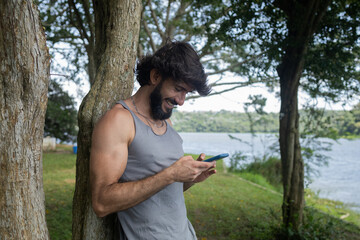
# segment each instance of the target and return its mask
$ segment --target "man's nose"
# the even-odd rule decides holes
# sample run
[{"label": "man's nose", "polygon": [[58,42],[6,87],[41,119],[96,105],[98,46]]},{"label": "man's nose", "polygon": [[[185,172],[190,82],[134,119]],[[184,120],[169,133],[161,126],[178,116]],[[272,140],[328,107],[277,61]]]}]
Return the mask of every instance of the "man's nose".
[{"label": "man's nose", "polygon": [[186,92],[181,92],[183,93],[180,93],[178,97],[177,96],[176,101],[179,106],[182,106],[184,104],[186,96]]}]

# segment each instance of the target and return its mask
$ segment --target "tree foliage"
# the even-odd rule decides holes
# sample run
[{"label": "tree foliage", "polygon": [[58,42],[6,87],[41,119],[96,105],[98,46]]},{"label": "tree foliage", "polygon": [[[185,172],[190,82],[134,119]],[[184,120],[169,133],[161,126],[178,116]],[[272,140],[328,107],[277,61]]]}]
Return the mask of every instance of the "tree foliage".
[{"label": "tree foliage", "polygon": [[[279,78],[281,103],[280,122],[280,148],[283,171],[284,189],[283,218],[285,226],[298,230],[302,223],[302,213],[304,205],[303,178],[304,165],[302,161],[299,137],[298,89],[299,85],[313,97],[322,96],[337,102],[343,96],[351,98],[355,94],[359,93],[359,34],[359,14],[360,6],[358,1],[333,1],[329,0],[315,1],[311,0],[303,1],[292,0],[236,1],[229,1],[230,7],[220,25],[217,38],[228,38],[230,43],[241,43],[245,41],[249,43],[248,48],[256,52],[262,53],[262,57],[256,59],[258,64],[252,66],[256,76],[262,79],[266,79],[270,76]],[[210,6],[216,1],[210,0],[205,2]],[[204,4],[203,0],[198,4]]]},{"label": "tree foliage", "polygon": [[[276,67],[280,64],[282,55],[284,54],[288,31],[286,19],[286,12],[276,6],[277,1],[266,0],[262,1],[222,1],[218,0],[196,1],[179,0],[175,1],[143,0],[143,6],[138,57],[155,51],[169,39],[190,41],[200,53],[202,61],[209,74],[219,76],[213,83],[214,88],[213,95],[233,90],[240,87],[259,82],[265,83],[271,88],[276,84],[277,74]],[[359,32],[358,1],[353,0],[347,1],[331,1],[328,10],[309,43],[308,51],[304,64],[304,69],[300,84],[312,97],[325,97],[332,100],[339,101],[342,96],[352,98],[359,92]],[[93,55],[95,48],[94,13],[92,1],[64,0],[57,1],[43,0],[38,0],[41,18],[45,27],[50,48],[52,54],[61,53],[70,65],[62,67],[53,70],[54,74],[66,75],[73,80],[78,79],[80,72],[85,70],[89,77],[89,82],[93,82],[95,72]],[[227,81],[223,74],[231,72],[242,77],[235,81]]]},{"label": "tree foliage", "polygon": [[[343,137],[360,137],[360,110],[356,105],[351,111],[335,110],[327,110],[309,107],[300,111],[300,125],[301,137],[305,138],[307,136],[312,135],[316,138],[326,138],[337,139]],[[218,112],[208,111],[184,112],[177,111],[173,113],[172,120],[175,130],[182,132],[213,132],[236,133],[251,133],[251,124],[246,113],[227,111],[223,110]],[[279,113],[271,113],[259,114],[255,112],[248,112],[254,121],[253,126],[254,133],[278,133],[279,129]]]},{"label": "tree foliage", "polygon": [[[265,82],[271,87],[274,80],[274,75],[269,75],[265,78],[260,79],[257,65],[260,63],[256,60],[263,56],[259,48],[254,48],[252,42],[256,41],[247,35],[249,29],[239,29],[237,34],[242,36],[242,40],[233,41],[226,36],[227,28],[230,24],[226,19],[233,6],[227,1],[211,0],[213,1],[195,1],[179,0],[177,1],[143,1],[144,8],[142,18],[142,25],[140,37],[140,49],[143,49],[139,55],[154,51],[165,43],[167,39],[175,39],[188,41],[195,46],[200,55],[201,60],[209,76],[213,76],[213,80],[211,84],[213,88],[211,95],[219,94],[256,83]],[[228,75],[233,76],[240,76],[233,81],[227,79]],[[192,96],[188,98],[195,98],[198,96]]]},{"label": "tree foliage", "polygon": [[69,94],[63,90],[59,84],[55,81],[51,81],[49,85],[48,94],[48,102],[46,114],[45,119],[45,136],[51,136],[56,138],[62,141],[70,142],[74,142],[77,134],[77,111],[75,107],[75,103],[73,98]]},{"label": "tree foliage", "polygon": [[[255,77],[259,74],[254,66],[259,63],[253,60],[260,57],[260,52],[249,46],[248,42],[254,39],[245,39],[241,41],[234,42],[223,36],[224,27],[218,28],[231,6],[225,1],[214,1],[210,4],[185,0],[171,0],[167,1],[151,0],[143,2],[143,6],[140,37],[139,36],[138,58],[155,51],[169,39],[189,41],[197,50],[200,54],[201,60],[210,76],[216,76],[212,83],[214,91],[210,95],[231,91],[241,87],[260,82],[260,78]],[[41,17],[46,30],[51,51],[53,55],[61,54],[67,62],[67,66],[52,67],[53,74],[63,75],[72,80],[78,81],[85,69],[90,81],[93,85],[96,64],[93,57],[95,49],[94,13],[92,1],[66,0],[55,1],[47,0],[39,0]],[[227,80],[226,76],[230,73],[243,77],[233,81]],[[266,82],[271,83],[275,78],[269,77]],[[241,33],[246,34],[246,30]]]},{"label": "tree foliage", "polygon": [[[256,122],[255,124],[251,124],[248,118],[248,114],[237,112],[233,112],[222,110],[223,111],[215,112],[209,111],[205,112],[201,111],[197,112],[174,112],[172,117],[172,121],[176,130],[180,132],[215,132],[238,133],[245,133],[251,132],[251,125],[255,132],[261,132],[274,133],[278,132],[278,113],[271,113],[261,116],[255,113],[249,113]],[[266,124],[262,121],[266,118]]]},{"label": "tree foliage", "polygon": [[51,67],[52,75],[59,75],[64,77],[79,84],[82,78],[81,74],[88,75],[88,81],[93,84],[95,76],[94,54],[95,48],[95,35],[93,2],[89,0],[80,1],[78,0],[60,0],[56,1],[50,0],[36,0],[39,6],[40,16],[47,35],[47,41],[49,45],[50,52],[52,56],[62,57],[66,61],[60,62],[53,62]]},{"label": "tree foliage", "polygon": [[[301,76],[300,86],[309,93],[311,97],[325,97],[330,100],[340,101],[342,96],[351,98],[359,94],[360,83],[359,62],[360,46],[359,31],[360,20],[359,15],[360,3],[354,0],[330,1],[323,18],[315,29],[313,35],[308,41],[308,49],[304,63],[304,70]],[[288,1],[284,10],[280,8],[281,1],[263,0],[265,1],[232,1],[231,9],[218,27],[223,29],[220,33],[225,35],[232,42],[247,40],[249,48],[264,54],[256,60],[258,77],[265,78],[269,76],[277,77],[277,67],[281,62],[287,46],[295,47],[297,42],[289,42],[289,23],[286,16],[296,7],[300,7],[299,1]],[[302,19],[300,19],[297,27],[302,23]],[[324,1],[318,4],[326,4]],[[209,6],[214,2],[210,1]]]}]

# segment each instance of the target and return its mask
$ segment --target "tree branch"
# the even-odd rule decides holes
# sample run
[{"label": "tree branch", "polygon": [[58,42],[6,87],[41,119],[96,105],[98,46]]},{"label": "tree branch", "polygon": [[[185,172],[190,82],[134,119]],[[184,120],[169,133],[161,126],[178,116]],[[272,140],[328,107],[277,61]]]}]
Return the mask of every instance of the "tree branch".
[{"label": "tree branch", "polygon": [[168,4],[166,13],[165,28],[167,27],[169,23],[169,19],[170,15],[171,3],[174,1],[170,0],[168,2]]},{"label": "tree branch", "polygon": [[155,13],[155,12],[152,7],[152,3],[151,0],[149,0],[148,3],[148,5],[150,9],[152,18],[153,18],[154,22],[158,32],[160,35],[163,40],[166,37],[165,34],[160,27],[157,17]]},{"label": "tree branch", "polygon": [[85,28],[82,20],[81,15],[76,6],[73,0],[68,0],[69,6],[74,10],[76,17],[76,22],[73,21],[73,18],[70,17],[70,20],[72,23],[78,30],[82,39],[86,39],[89,43],[90,42],[89,35],[88,37],[87,32]]},{"label": "tree branch", "polygon": [[143,10],[142,17],[142,23],[144,27],[144,29],[149,38],[150,45],[154,53],[157,49],[155,43],[152,37],[150,29],[148,27],[147,23],[144,19],[145,15],[145,13]]},{"label": "tree branch", "polygon": [[87,22],[88,25],[90,30],[90,36],[91,42],[92,44],[94,40],[95,30],[94,22],[93,18],[90,13],[90,5],[89,0],[82,0],[82,4],[84,8],[85,15]]},{"label": "tree branch", "polygon": [[317,2],[318,6],[317,7],[317,14],[314,14],[315,18],[310,28],[311,30],[311,35],[313,35],[315,33],[316,29],[319,25],[319,24],[326,12],[329,5],[331,1],[330,0],[326,0],[325,3],[321,3]]},{"label": "tree branch", "polygon": [[54,74],[50,73],[50,76],[57,76],[64,77],[69,79],[71,76],[70,75],[58,74]]},{"label": "tree branch", "polygon": [[[221,50],[221,48],[222,47],[218,46],[212,48],[211,47],[212,51],[209,51],[210,47],[209,48],[210,44],[208,41],[200,51],[201,51],[201,52],[199,56],[200,59],[208,55],[210,55],[217,51]],[[205,49],[207,50],[204,50]]]},{"label": "tree branch", "polygon": [[213,75],[220,74],[225,72],[228,71],[229,71],[236,67],[241,66],[241,65],[246,63],[252,61],[257,58],[264,54],[263,52],[250,58],[245,60],[231,65],[227,68],[222,69],[218,71],[215,71],[207,74],[210,75],[208,76]]},{"label": "tree branch", "polygon": [[223,60],[224,59],[220,57],[218,58],[212,58],[200,61],[202,62],[202,64],[207,63],[213,61]]},{"label": "tree branch", "polygon": [[[175,16],[172,20],[172,21],[176,21],[182,17],[186,12],[186,8],[192,4],[189,2],[181,1],[180,7],[178,9]],[[175,24],[171,24],[167,23],[169,24],[165,26],[166,30],[166,36],[172,38],[174,38],[173,37],[175,30]],[[163,38],[163,43],[164,43],[166,39]]]},{"label": "tree branch", "polygon": [[[216,83],[221,80],[219,80],[212,84],[209,85],[212,87],[224,86],[229,85],[235,85],[235,86],[219,91],[212,91],[208,96],[220,95],[220,94],[235,90],[235,89],[252,85],[258,83],[264,83],[269,81],[270,80],[274,80],[277,78],[275,77],[271,77],[267,79],[250,80],[246,82],[234,82]],[[186,98],[187,100],[191,99],[195,99],[200,97],[202,96],[196,95],[192,96],[190,96]]]},{"label": "tree branch", "polygon": [[[207,94],[208,98],[210,96],[219,95],[226,92],[232,91],[238,88],[243,87],[248,85],[241,86],[243,85],[236,85],[238,86],[234,86],[234,87],[219,91],[220,92],[212,91],[208,96]],[[198,95],[193,95],[195,96],[190,96],[185,99],[187,100],[192,99],[196,99],[202,96]]]}]

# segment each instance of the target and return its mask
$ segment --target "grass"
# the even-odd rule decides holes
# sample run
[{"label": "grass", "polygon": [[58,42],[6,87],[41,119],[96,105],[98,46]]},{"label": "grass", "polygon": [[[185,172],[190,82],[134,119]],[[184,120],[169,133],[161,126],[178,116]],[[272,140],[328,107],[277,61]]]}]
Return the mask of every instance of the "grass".
[{"label": "grass", "polygon": [[281,196],[273,193],[262,188],[255,187],[246,181],[242,181],[237,176],[224,172],[222,161],[217,161],[217,175],[213,176],[205,182],[195,185],[185,193],[186,201],[188,212],[188,216],[197,232],[199,239],[267,239],[267,236],[271,233],[271,229],[279,225],[281,221],[275,221],[280,218],[281,200]]},{"label": "grass", "polygon": [[45,196],[46,214],[48,228],[50,233],[51,239],[56,240],[64,240],[71,239],[72,219],[72,202],[75,186],[75,170],[76,156],[70,152],[73,150],[66,151],[66,150],[59,153],[45,153],[43,157],[43,176]]},{"label": "grass", "polygon": [[[201,240],[226,239],[275,239],[274,232],[281,227],[281,213],[282,195],[269,186],[260,176],[243,176],[225,172],[221,161],[217,161],[217,173],[205,182],[197,184],[184,193],[188,211],[188,216]],[[44,185],[46,200],[46,216],[51,239],[56,240],[64,240],[71,239],[72,202],[75,182],[75,156],[70,148],[62,148],[61,153],[53,152],[44,154]],[[360,239],[360,215],[347,210],[341,203],[318,198],[315,193],[307,192],[306,201],[310,207],[305,210],[307,231],[318,233],[322,236],[329,233],[332,239]],[[243,179],[242,176],[259,184],[255,184]],[[338,218],[350,214],[344,221]],[[312,234],[308,239],[314,239]]]},{"label": "grass", "polygon": [[350,210],[347,205],[342,202],[321,198],[319,198],[317,194],[307,189],[305,192],[305,198],[308,206],[315,208],[322,212],[341,219],[345,219],[348,222],[355,224],[360,227],[360,214],[356,212]]}]

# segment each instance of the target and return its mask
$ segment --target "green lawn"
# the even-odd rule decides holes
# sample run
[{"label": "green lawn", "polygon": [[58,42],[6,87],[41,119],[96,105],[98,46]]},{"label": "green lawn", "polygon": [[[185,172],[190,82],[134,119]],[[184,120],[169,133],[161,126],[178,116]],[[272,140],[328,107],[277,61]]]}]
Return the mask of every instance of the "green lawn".
[{"label": "green lawn", "polygon": [[72,203],[75,185],[75,166],[76,158],[74,154],[68,153],[45,153],[43,159],[43,176],[45,196],[47,222],[50,235],[52,240],[62,240],[71,239],[72,217]]},{"label": "green lawn", "polygon": [[[233,174],[225,173],[221,161],[217,161],[217,173],[205,182],[197,184],[184,193],[188,210],[188,216],[197,232],[199,239],[205,240],[218,239],[273,239],[274,229],[278,229],[281,224],[281,208],[282,198],[281,194],[269,188],[253,184]],[[71,217],[75,178],[75,155],[65,149],[60,153],[44,153],[44,187],[46,198],[46,216],[51,239],[71,240]],[[340,203],[327,200],[319,199],[313,194],[309,193],[306,201],[309,207],[305,213],[307,220],[306,224],[308,231],[324,233],[331,235],[330,239],[360,239],[360,215],[345,209]],[[344,221],[338,218],[349,214]],[[315,239],[311,236],[303,239]],[[322,211],[311,210],[316,208]],[[335,218],[330,216],[329,214],[337,217]],[[328,239],[321,237],[317,239]]]}]

